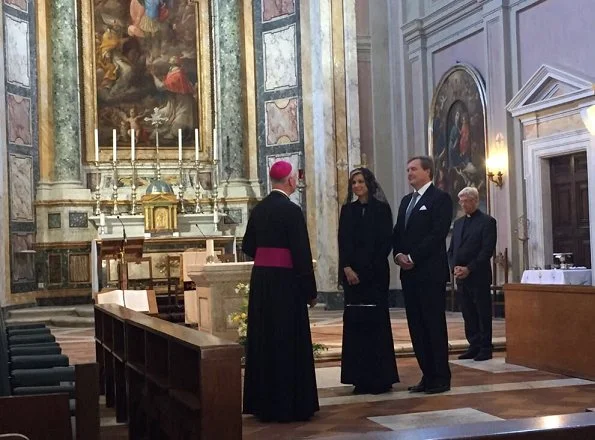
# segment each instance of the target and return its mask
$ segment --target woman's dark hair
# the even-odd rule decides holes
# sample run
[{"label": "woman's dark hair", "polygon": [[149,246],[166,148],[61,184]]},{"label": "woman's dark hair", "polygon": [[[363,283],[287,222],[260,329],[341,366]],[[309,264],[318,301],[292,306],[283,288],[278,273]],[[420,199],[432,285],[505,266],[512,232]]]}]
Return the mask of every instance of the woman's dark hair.
[{"label": "woman's dark hair", "polygon": [[377,181],[373,173],[369,169],[362,167],[356,168],[350,172],[349,178],[348,193],[347,198],[345,204],[351,203],[353,196],[352,183],[351,185],[352,180],[355,175],[360,174],[363,176],[368,192],[369,197],[377,197],[379,186]]}]

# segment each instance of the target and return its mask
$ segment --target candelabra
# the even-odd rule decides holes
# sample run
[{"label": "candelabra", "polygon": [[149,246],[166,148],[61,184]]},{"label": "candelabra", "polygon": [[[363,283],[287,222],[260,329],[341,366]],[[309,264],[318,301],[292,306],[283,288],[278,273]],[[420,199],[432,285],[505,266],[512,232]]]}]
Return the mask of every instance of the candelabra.
[{"label": "candelabra", "polygon": [[213,174],[212,193],[211,193],[213,208],[213,215],[214,223],[217,224],[219,220],[219,212],[218,189],[218,162],[219,162],[216,158],[213,162]]},{"label": "candelabra", "polygon": [[183,171],[183,164],[182,160],[178,160],[179,174],[179,182],[178,195],[180,203],[180,213],[184,214],[186,211],[185,212],[184,199],[184,193],[185,191]]},{"label": "candelabra", "polygon": [[117,165],[117,161],[114,160],[112,163],[112,175],[113,183],[112,190],[113,208],[112,213],[113,215],[117,215],[119,214],[118,205],[118,182]]},{"label": "candelabra", "polygon": [[202,195],[201,192],[201,186],[199,176],[199,167],[200,163],[199,160],[195,160],[195,163],[194,163],[196,171],[195,188],[195,213],[202,213],[202,210],[200,204],[200,200]]},{"label": "candelabra", "polygon": [[99,167],[99,163],[100,162],[96,161],[94,162],[96,169],[96,184],[94,196],[95,200],[95,210],[94,214],[98,217],[101,213],[101,195],[100,191],[101,177],[101,173]]},{"label": "candelabra", "polygon": [[136,215],[138,214],[137,207],[137,195],[136,188],[137,190],[136,181],[136,176],[137,178],[136,169],[136,160],[131,160],[132,171],[131,192],[131,207],[130,214],[132,215]]}]

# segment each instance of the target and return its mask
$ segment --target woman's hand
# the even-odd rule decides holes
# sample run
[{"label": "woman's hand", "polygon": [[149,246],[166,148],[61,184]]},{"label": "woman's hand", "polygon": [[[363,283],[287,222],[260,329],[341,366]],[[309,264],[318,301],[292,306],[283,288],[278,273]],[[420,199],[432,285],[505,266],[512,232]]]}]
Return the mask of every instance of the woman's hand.
[{"label": "woman's hand", "polygon": [[356,272],[350,267],[345,267],[344,270],[345,275],[347,279],[349,285],[356,285],[360,283],[360,281]]}]

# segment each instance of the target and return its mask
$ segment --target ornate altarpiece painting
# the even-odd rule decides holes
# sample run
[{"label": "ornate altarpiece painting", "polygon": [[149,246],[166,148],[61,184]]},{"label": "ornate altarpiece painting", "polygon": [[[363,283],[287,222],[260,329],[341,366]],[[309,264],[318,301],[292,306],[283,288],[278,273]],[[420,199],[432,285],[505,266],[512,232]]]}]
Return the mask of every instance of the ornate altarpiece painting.
[{"label": "ornate altarpiece painting", "polygon": [[429,132],[430,154],[435,160],[434,184],[451,195],[453,202],[454,219],[460,217],[463,213],[458,203],[458,192],[466,186],[477,187],[480,197],[480,210],[488,212],[488,201],[486,171],[486,97],[484,81],[476,70],[470,66],[458,64],[447,71],[440,80],[435,90],[430,110]]},{"label": "ornate altarpiece painting", "polygon": [[155,133],[146,118],[156,109],[166,122],[158,128],[161,159],[177,159],[178,130],[182,129],[184,150],[190,149],[194,160],[194,128],[200,129],[201,154],[206,154],[202,145],[211,145],[212,110],[211,73],[212,69],[211,32],[211,12],[208,0],[179,1],[167,0],[94,0],[81,2],[83,49],[85,159],[94,161],[94,129],[99,128],[100,161],[112,161],[112,130],[116,128],[119,160],[130,159],[130,131],[136,129],[137,159],[155,159]]}]

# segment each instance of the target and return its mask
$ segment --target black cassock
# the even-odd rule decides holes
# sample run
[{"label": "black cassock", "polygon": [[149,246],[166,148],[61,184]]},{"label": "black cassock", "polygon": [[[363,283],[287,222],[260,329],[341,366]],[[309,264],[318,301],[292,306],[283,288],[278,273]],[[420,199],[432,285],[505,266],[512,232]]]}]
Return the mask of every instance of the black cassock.
[{"label": "black cassock", "polygon": [[[255,259],[250,284],[243,407],[243,413],[254,415],[264,421],[285,421],[305,420],[311,417],[319,408],[307,304],[317,293],[307,229],[302,210],[282,192],[273,191],[252,210],[243,241],[243,251]],[[273,267],[278,263],[283,266],[289,257],[291,267]],[[277,260],[276,255],[287,258]]]},{"label": "black cassock", "polygon": [[[344,205],[342,209],[339,224],[339,277],[344,289],[345,301],[341,371],[341,382],[355,385],[360,391],[373,393],[387,391],[390,386],[399,380],[394,351],[388,304],[388,295],[390,274],[387,257],[391,249],[392,223],[392,214],[389,205],[371,197],[368,204],[363,204],[357,201]],[[360,281],[359,285],[349,285],[342,269],[349,266],[356,272]]]}]

